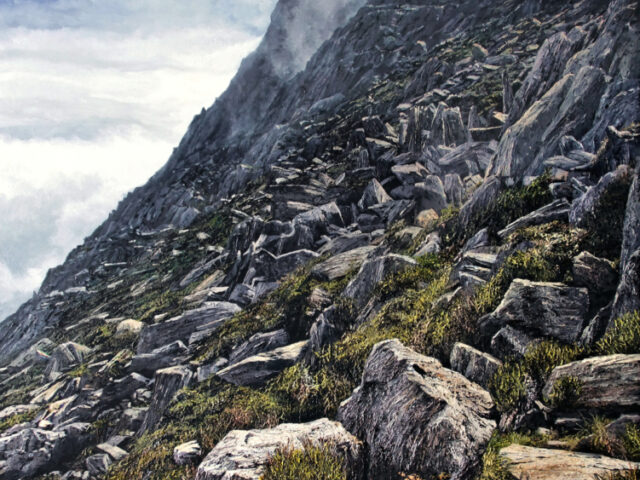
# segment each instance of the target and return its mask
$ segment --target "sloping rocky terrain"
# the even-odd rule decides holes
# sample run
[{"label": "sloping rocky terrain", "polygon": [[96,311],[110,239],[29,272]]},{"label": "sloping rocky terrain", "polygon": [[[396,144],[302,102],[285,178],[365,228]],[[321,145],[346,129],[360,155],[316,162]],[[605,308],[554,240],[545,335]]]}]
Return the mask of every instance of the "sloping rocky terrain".
[{"label": "sloping rocky terrain", "polygon": [[640,15],[636,1],[444,0],[340,0],[325,8],[309,0],[280,0],[261,46],[244,62],[225,95],[197,116],[164,168],[145,185],[131,193],[96,231],[47,277],[38,293],[0,326],[0,478],[5,479],[372,479],[637,479],[640,457]]}]

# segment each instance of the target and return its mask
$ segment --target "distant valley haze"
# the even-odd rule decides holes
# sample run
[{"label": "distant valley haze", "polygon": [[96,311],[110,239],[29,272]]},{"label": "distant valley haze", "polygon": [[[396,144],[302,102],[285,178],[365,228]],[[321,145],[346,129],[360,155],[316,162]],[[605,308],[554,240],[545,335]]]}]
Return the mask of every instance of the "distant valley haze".
[{"label": "distant valley haze", "polygon": [[61,263],[69,251],[91,233],[107,216],[128,191],[142,184],[165,163],[195,114],[209,105],[223,92],[244,57],[256,48],[268,25],[275,0],[107,0],[0,0],[0,322],[38,289],[48,269]]}]

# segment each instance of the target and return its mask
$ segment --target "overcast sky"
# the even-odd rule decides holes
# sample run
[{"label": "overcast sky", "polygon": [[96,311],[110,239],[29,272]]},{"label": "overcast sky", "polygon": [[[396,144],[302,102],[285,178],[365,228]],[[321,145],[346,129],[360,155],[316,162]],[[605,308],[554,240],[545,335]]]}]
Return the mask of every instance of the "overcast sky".
[{"label": "overcast sky", "polygon": [[244,57],[256,47],[266,29],[275,0],[0,0],[0,320],[10,314],[39,287],[47,269],[61,263],[69,251],[91,233],[105,218],[127,191],[145,182],[166,161],[195,114],[212,103],[225,88]]}]

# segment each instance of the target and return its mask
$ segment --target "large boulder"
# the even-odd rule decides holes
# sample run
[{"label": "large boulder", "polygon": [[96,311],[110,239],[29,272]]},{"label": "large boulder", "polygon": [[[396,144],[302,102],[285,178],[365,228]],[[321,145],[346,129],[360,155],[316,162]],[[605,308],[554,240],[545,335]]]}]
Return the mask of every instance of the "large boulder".
[{"label": "large boulder", "polygon": [[544,388],[543,393],[547,398],[551,395],[557,382],[564,378],[577,379],[580,388],[574,406],[610,410],[621,410],[640,407],[640,354],[634,355],[617,355],[594,357],[560,366],[553,370]]},{"label": "large boulder", "polygon": [[190,386],[195,379],[193,372],[185,366],[175,366],[157,371],[155,375],[155,381],[153,394],[150,406],[144,421],[139,430],[140,434],[153,429],[157,425],[166,409],[176,393],[183,388]]},{"label": "large boulder", "polygon": [[206,302],[203,306],[186,312],[179,316],[160,323],[145,326],[140,333],[140,338],[137,348],[137,354],[148,353],[159,347],[166,345],[178,340],[188,343],[190,337],[197,329],[205,326],[211,329],[219,328],[228,319],[240,310],[237,304],[226,302]]},{"label": "large boulder", "polygon": [[396,254],[390,254],[388,255],[368,260],[363,264],[355,278],[348,284],[343,293],[344,297],[352,299],[357,305],[361,307],[366,304],[375,287],[389,275],[399,272],[403,270],[417,265],[416,261],[409,257]]},{"label": "large boulder", "polygon": [[512,477],[530,480],[595,480],[599,478],[613,478],[614,473],[623,473],[640,468],[640,464],[595,454],[580,453],[571,451],[537,448],[514,444],[500,450],[500,455]]},{"label": "large boulder", "polygon": [[620,281],[618,286],[611,311],[611,321],[608,328],[611,328],[617,318],[627,313],[631,313],[640,309],[640,249],[630,256],[621,275]]},{"label": "large boulder", "polygon": [[569,287],[560,283],[534,282],[517,278],[511,284],[502,301],[494,312],[482,318],[480,322],[485,328],[485,333],[491,333],[506,325],[512,326],[534,336],[551,337],[567,343],[575,342],[580,336],[589,306],[589,298],[588,291],[584,288]]},{"label": "large boulder", "polygon": [[609,260],[597,257],[585,251],[581,253],[573,259],[572,266],[572,274],[575,285],[587,287],[593,294],[606,294],[615,291],[618,280],[618,276],[614,264]]},{"label": "large boulder", "polygon": [[196,480],[254,480],[260,478],[270,458],[280,449],[290,448],[301,449],[308,445],[320,446],[327,443],[343,458],[354,480],[362,478],[362,448],[360,442],[345,430],[340,423],[323,418],[306,424],[282,424],[272,429],[242,431],[236,430],[229,432],[206,457],[197,469]]},{"label": "large boulder", "polygon": [[252,386],[257,386],[262,385],[282,371],[287,368],[294,365],[302,359],[306,353],[309,345],[309,341],[303,341],[297,343],[278,348],[249,357],[239,362],[229,366],[219,371],[216,375],[226,381],[235,385]]},{"label": "large boulder", "polygon": [[368,455],[369,477],[374,480],[393,478],[400,472],[413,473],[427,478],[447,473],[453,479],[471,478],[497,424],[490,418],[493,404],[489,393],[460,374],[444,368],[436,359],[423,356],[405,347],[397,340],[387,340],[376,345],[368,358],[360,385],[340,407],[338,417],[349,431],[364,441]]},{"label": "large boulder", "polygon": [[502,364],[502,362],[491,355],[480,351],[470,346],[460,343],[456,343],[453,348],[450,357],[451,368],[456,371],[464,375],[467,379],[480,385],[485,388],[487,388],[489,381],[493,376]]},{"label": "large boulder", "polygon": [[17,478],[28,478],[33,477],[40,473],[49,471],[66,459],[78,453],[86,447],[86,443],[90,436],[91,425],[87,423],[72,423],[55,430],[45,430],[37,428],[27,428],[5,436],[0,437],[0,478],[9,480]]}]

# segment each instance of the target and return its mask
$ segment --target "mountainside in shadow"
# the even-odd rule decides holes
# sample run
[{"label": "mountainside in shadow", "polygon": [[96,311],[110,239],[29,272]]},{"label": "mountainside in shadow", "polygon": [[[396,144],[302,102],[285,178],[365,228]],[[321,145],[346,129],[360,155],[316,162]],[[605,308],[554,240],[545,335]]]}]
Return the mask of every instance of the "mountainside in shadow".
[{"label": "mountainside in shadow", "polygon": [[0,478],[237,480],[242,479],[557,479],[636,478],[640,457],[640,67],[639,11],[636,1],[394,0],[334,0],[321,6],[309,0],[280,0],[261,46],[245,60],[225,93],[196,117],[167,163],[149,182],[126,197],[103,224],[48,275],[38,293],[4,322],[0,347]]}]

